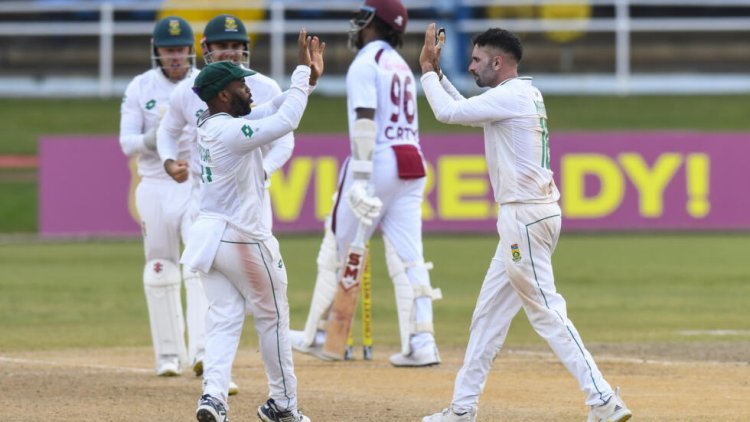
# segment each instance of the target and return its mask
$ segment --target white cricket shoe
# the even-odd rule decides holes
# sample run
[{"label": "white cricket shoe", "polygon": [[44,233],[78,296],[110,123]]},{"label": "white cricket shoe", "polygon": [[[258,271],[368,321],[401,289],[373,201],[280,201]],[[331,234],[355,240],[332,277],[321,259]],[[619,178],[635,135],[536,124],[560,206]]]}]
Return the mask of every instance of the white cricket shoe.
[{"label": "white cricket shoe", "polygon": [[316,346],[314,341],[313,344],[307,344],[304,331],[293,330],[289,330],[289,339],[292,344],[292,349],[297,351],[301,353],[305,353],[310,354],[312,349],[316,347],[320,349],[320,345]]},{"label": "white cricket shoe", "polygon": [[422,419],[422,422],[476,422],[476,411],[472,409],[464,413],[458,414],[453,411],[451,406],[443,410],[442,412],[427,416]]},{"label": "white cricket shoe", "polygon": [[323,346],[324,340],[318,341],[322,338],[321,334],[317,334],[315,340],[311,345],[307,343],[304,331],[290,330],[290,339],[293,350],[302,353],[310,355],[324,361],[334,361],[339,359],[326,355],[323,351]]},{"label": "white cricket shoe", "polygon": [[389,360],[392,365],[398,367],[420,367],[437,365],[441,362],[440,359],[437,347],[434,343],[431,343],[418,349],[412,350],[410,354],[406,355],[399,353],[392,355]]},{"label": "white cricket shoe", "polygon": [[157,359],[156,372],[156,376],[166,377],[177,376],[181,374],[181,369],[179,359],[176,355],[162,355]]},{"label": "white cricket shoe", "polygon": [[591,406],[591,409],[588,415],[587,422],[623,422],[628,420],[631,418],[632,414],[620,397],[620,388],[617,387],[612,397],[605,404],[598,406]]},{"label": "white cricket shoe", "polygon": [[228,395],[231,396],[236,395],[239,393],[239,389],[237,384],[235,382],[231,381],[230,381],[228,389]]}]

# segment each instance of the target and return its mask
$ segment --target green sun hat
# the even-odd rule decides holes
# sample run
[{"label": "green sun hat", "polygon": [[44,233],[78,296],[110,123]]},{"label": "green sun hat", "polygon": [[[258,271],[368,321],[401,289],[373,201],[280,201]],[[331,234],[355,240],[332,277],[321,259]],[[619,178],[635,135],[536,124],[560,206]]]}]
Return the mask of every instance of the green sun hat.
[{"label": "green sun hat", "polygon": [[203,68],[195,80],[192,89],[205,103],[213,98],[231,82],[255,74],[256,72],[229,61],[221,61],[209,64]]}]

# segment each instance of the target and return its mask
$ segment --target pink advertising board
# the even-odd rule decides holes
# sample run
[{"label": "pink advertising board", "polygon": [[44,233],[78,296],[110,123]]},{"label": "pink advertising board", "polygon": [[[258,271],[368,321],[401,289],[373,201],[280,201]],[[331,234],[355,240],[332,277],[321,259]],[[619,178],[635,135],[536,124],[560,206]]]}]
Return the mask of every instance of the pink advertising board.
[{"label": "pink advertising board", "polygon": [[[551,136],[552,166],[562,195],[563,229],[570,231],[687,230],[750,230],[750,198],[743,193],[749,177],[743,172],[745,159],[750,153],[750,134],[736,133],[625,132],[588,132],[584,133],[558,133]],[[39,227],[42,235],[137,235],[140,229],[127,208],[132,174],[115,137],[48,137],[41,140],[40,150]],[[428,163],[428,179],[423,214],[425,231],[494,233],[497,210],[486,173],[481,132],[459,134],[428,134],[422,136],[422,147]],[[313,232],[321,230],[323,218],[331,209],[331,197],[336,189],[338,170],[348,152],[348,141],[343,134],[328,135],[297,135],[294,155],[282,170],[273,175],[271,189],[275,232]]]}]

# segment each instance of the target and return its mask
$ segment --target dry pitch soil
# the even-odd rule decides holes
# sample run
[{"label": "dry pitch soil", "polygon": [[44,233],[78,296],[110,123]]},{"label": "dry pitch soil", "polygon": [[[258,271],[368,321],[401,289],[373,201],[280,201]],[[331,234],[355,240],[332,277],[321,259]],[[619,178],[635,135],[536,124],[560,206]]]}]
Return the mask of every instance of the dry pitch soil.
[{"label": "dry pitch soil", "polygon": [[[200,380],[189,371],[179,377],[160,378],[153,375],[151,348],[0,353],[0,421],[195,421],[194,412],[201,389]],[[589,347],[608,381],[622,387],[622,396],[633,412],[635,421],[737,421],[750,419],[750,342],[689,345],[594,345]],[[441,350],[443,364],[433,368],[397,369],[387,363],[387,356],[396,350],[375,349],[375,360],[327,363],[305,355],[295,354],[300,407],[315,422],[355,421],[420,421],[422,416],[438,411],[450,402],[454,378],[463,358],[463,350],[458,348]],[[587,410],[575,381],[549,351],[541,349],[505,349],[496,360],[480,402],[478,421],[584,421]],[[231,421],[254,421],[257,407],[266,400],[267,386],[259,353],[255,349],[241,348],[235,363],[233,376],[240,389],[240,394],[229,399]]]}]

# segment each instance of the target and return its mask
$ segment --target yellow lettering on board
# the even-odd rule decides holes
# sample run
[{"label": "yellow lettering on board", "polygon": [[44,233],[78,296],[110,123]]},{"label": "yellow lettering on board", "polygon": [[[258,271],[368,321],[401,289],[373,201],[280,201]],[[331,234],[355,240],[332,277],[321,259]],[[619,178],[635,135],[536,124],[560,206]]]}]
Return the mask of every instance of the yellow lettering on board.
[{"label": "yellow lettering on board", "polygon": [[666,187],[679,168],[682,162],[682,156],[677,153],[664,153],[659,156],[651,169],[640,154],[634,153],[625,153],[619,155],[618,159],[638,192],[639,198],[639,211],[642,217],[655,218],[662,216],[664,209],[663,193]]},{"label": "yellow lettering on board", "polygon": [[295,221],[300,215],[309,183],[311,179],[313,167],[312,157],[297,157],[290,160],[287,174],[285,175],[283,171],[277,171],[272,174],[269,192],[271,197],[272,207],[276,217],[279,221],[286,222]]},{"label": "yellow lettering on board", "polygon": [[317,163],[315,171],[315,214],[317,219],[323,221],[325,217],[331,213],[333,205],[333,194],[337,191],[338,173],[338,162],[335,157],[324,156],[317,158]]},{"label": "yellow lettering on board", "polygon": [[440,157],[438,163],[438,207],[441,218],[446,220],[469,219],[484,219],[490,215],[490,204],[486,197],[489,189],[489,182],[485,176],[486,170],[486,163],[483,155],[453,155]]},{"label": "yellow lettering on board", "polygon": [[[565,154],[561,160],[561,187],[563,210],[563,215],[569,218],[597,218],[606,216],[615,211],[622,201],[624,194],[624,183],[622,175],[616,163],[610,158],[605,155],[597,154]],[[587,198],[585,191],[585,179],[587,175],[598,178],[601,188],[597,195]]]},{"label": "yellow lettering on board", "polygon": [[710,173],[710,157],[706,154],[695,153],[697,154],[689,154],[686,158],[686,183],[688,196],[687,209],[688,214],[695,218],[703,218],[707,216],[710,211],[711,205],[709,199]]},{"label": "yellow lettering on board", "polygon": [[435,213],[434,209],[432,205],[429,201],[428,195],[434,190],[435,186],[435,175],[434,168],[429,162],[425,161],[426,169],[426,179],[423,197],[422,208],[422,220],[433,220],[435,217]]}]

